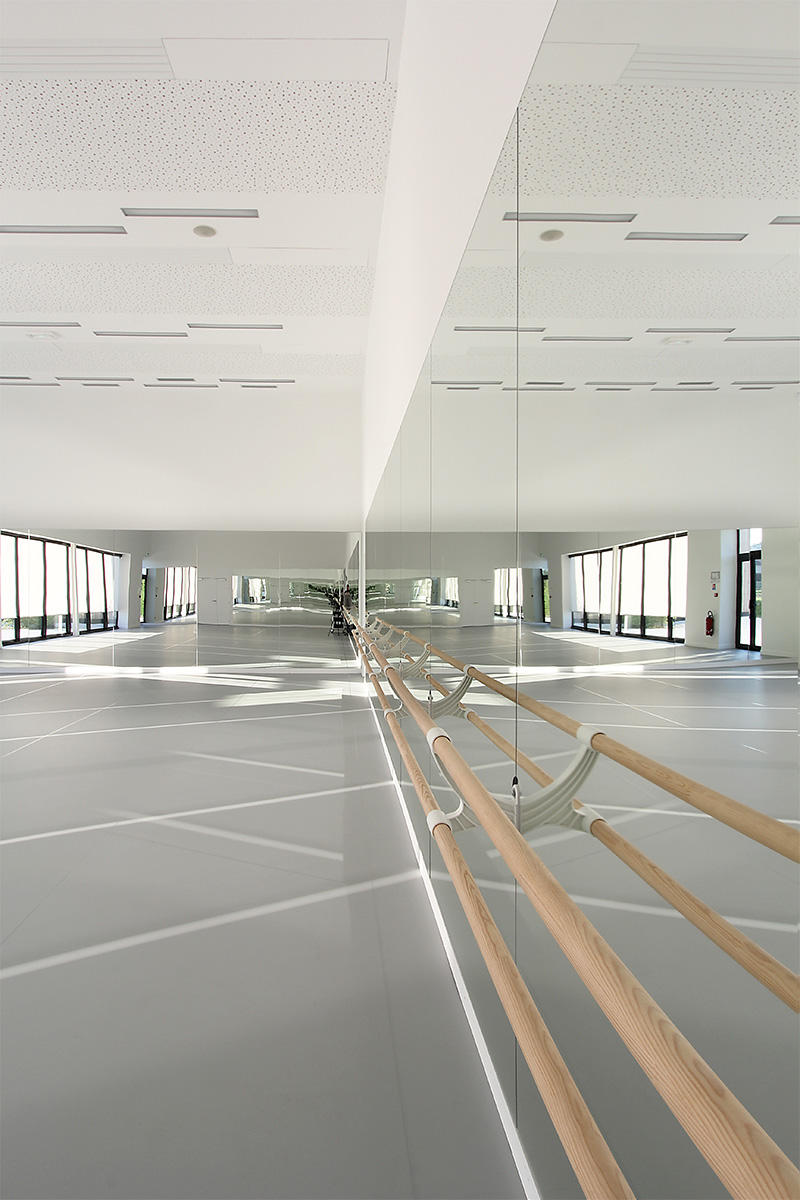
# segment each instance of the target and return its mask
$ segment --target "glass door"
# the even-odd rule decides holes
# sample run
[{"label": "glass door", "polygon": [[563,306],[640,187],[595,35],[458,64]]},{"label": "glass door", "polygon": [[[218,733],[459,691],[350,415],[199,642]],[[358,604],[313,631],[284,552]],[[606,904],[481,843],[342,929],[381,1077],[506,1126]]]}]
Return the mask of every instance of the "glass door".
[{"label": "glass door", "polygon": [[737,648],[752,650],[760,650],[762,645],[762,604],[761,529],[739,530],[737,590],[737,620],[736,643]]}]

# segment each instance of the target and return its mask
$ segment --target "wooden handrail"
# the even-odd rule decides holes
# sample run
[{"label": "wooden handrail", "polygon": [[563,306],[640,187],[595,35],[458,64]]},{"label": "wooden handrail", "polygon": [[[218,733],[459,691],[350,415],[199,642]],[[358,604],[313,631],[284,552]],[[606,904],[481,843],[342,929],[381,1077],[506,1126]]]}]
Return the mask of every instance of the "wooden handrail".
[{"label": "wooden handrail", "polygon": [[[592,739],[592,748],[699,810],[793,861],[800,863],[800,829],[795,829],[730,797],[696,781],[599,732]],[[441,659],[460,671],[467,671],[477,681],[575,738],[580,723],[518,690],[501,683],[477,668],[467,666],[447,653],[431,646],[431,650]],[[406,634],[409,639],[424,647],[430,645],[412,634],[384,622],[393,631]]]},{"label": "wooden handrail", "polygon": [[[601,817],[590,825],[590,834],[603,844],[698,929],[789,1007],[800,1014],[800,977],[701,900],[655,863]],[[543,787],[554,781],[551,776],[472,711],[466,711],[466,719],[539,784]],[[446,692],[431,675],[427,677],[438,689]],[[579,810],[582,806],[576,798],[573,803]]]},{"label": "wooden handrail", "polygon": [[606,942],[505,815],[450,741],[438,728],[361,626],[351,618],[388,682],[426,737],[431,733],[432,747],[458,790],[476,816],[584,984],[734,1200],[796,1199],[800,1193],[800,1172],[691,1045]]},{"label": "wooden handrail", "polygon": [[[634,1195],[584,1100],[545,1023],[482,896],[448,825],[440,823],[434,826],[433,834],[499,997],[562,1144],[587,1200],[634,1200]],[[390,729],[426,816],[439,807],[406,738],[364,653],[360,652]]]}]

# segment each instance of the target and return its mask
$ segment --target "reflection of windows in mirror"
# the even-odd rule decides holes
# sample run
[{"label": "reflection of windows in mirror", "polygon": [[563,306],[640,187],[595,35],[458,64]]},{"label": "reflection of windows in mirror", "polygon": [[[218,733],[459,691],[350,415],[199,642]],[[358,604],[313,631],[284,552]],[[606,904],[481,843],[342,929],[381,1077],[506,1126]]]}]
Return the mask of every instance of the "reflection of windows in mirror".
[{"label": "reflection of windows in mirror", "polygon": [[270,599],[269,578],[234,575],[232,579],[232,594],[233,604],[248,604],[269,603]]},{"label": "reflection of windows in mirror", "polygon": [[445,607],[459,608],[459,598],[458,577],[446,577],[441,580],[440,593],[441,603]]},{"label": "reflection of windows in mirror", "polygon": [[584,552],[570,555],[570,566],[572,605],[572,627],[592,632],[611,634],[611,608],[613,561],[613,548],[607,548],[602,550]]},{"label": "reflection of windows in mirror", "polygon": [[165,572],[165,592],[164,621],[194,614],[196,610],[196,587],[197,569],[193,567],[166,567]]},{"label": "reflection of windows in mirror", "polygon": [[413,579],[411,602],[416,603],[430,605],[432,601],[433,580],[431,578]]},{"label": "reflection of windows in mirror", "polygon": [[542,570],[541,575],[543,620],[547,623],[551,622],[550,607],[549,574],[548,570]]},{"label": "reflection of windows in mirror", "polygon": [[117,572],[121,555],[82,546],[76,546],[77,603],[78,607],[78,630],[82,633],[105,631],[118,627],[118,611],[116,599],[116,590],[118,586]]},{"label": "reflection of windows in mirror", "polygon": [[494,573],[494,610],[496,616],[513,618],[517,619],[522,617],[522,574],[520,568],[513,567],[496,569]]},{"label": "reflection of windows in mirror", "polygon": [[751,528],[738,530],[737,583],[737,610],[736,648],[757,651],[762,648],[762,528]]},{"label": "reflection of windows in mirror", "polygon": [[620,635],[683,642],[685,635],[687,568],[687,533],[679,533],[620,546],[619,551],[619,580],[617,630]]},{"label": "reflection of windows in mirror", "polygon": [[0,611],[3,644],[63,636],[71,633],[71,612],[69,602],[69,545],[63,542],[4,531],[0,537]]}]

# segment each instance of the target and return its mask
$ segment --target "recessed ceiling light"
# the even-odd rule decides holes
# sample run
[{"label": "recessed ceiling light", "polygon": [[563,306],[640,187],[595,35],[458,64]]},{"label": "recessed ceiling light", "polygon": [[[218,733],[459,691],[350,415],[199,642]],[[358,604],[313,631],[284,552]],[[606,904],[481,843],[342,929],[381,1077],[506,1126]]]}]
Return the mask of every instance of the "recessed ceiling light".
[{"label": "recessed ceiling light", "polygon": [[711,387],[703,387],[687,388],[684,386],[680,386],[676,387],[654,387],[651,391],[662,392],[678,392],[691,390],[709,392],[719,390],[719,387],[715,386]]},{"label": "recessed ceiling light", "polygon": [[693,338],[689,337],[683,337],[671,336],[663,339],[664,344],[671,345],[685,345],[693,343]]},{"label": "recessed ceiling light", "polygon": [[189,334],[184,331],[93,331],[95,336],[110,337],[180,337],[187,338]]},{"label": "recessed ceiling light", "polygon": [[234,378],[221,378],[219,382],[236,382],[242,384],[253,384],[257,385],[266,384],[272,385],[283,384],[293,384],[297,381],[293,379],[256,379]]},{"label": "recessed ceiling light", "polygon": [[800,384],[800,380],[792,380],[790,381],[733,381],[733,386],[775,386],[796,385]]},{"label": "recessed ceiling light", "polygon": [[0,376],[0,381],[19,381],[28,380],[31,378],[28,376]]},{"label": "recessed ceiling light", "polygon": [[217,232],[215,228],[209,225],[202,224],[193,228],[193,232],[196,236],[204,238],[210,238],[216,236]]},{"label": "recessed ceiling light", "polygon": [[0,321],[0,327],[7,327],[12,328],[16,327],[23,328],[35,328],[39,327],[54,328],[79,328],[80,324],[74,321],[62,322],[48,322],[34,321],[30,322],[14,321]]},{"label": "recessed ceiling light", "polygon": [[773,390],[772,385],[746,385],[739,389],[742,390]]},{"label": "recessed ceiling light", "polygon": [[121,207],[122,214],[129,217],[172,217],[195,218],[257,218],[259,214],[257,209],[194,208],[157,208]]},{"label": "recessed ceiling light", "polygon": [[81,386],[90,387],[111,387],[115,388],[120,386],[118,382],[96,382],[83,382]]},{"label": "recessed ceiling light", "polygon": [[632,390],[631,387],[625,386],[600,386],[595,389],[601,391],[605,391],[626,392]]},{"label": "recessed ceiling light", "polygon": [[541,340],[548,342],[628,342],[632,340],[632,336],[547,336]]},{"label": "recessed ceiling light", "polygon": [[193,329],[228,330],[281,330],[284,328],[282,324],[252,324],[230,323],[211,323],[187,322],[188,328]]},{"label": "recessed ceiling light", "polygon": [[529,380],[524,382],[528,385],[554,387],[562,387],[565,381],[543,381]]},{"label": "recessed ceiling light", "polygon": [[503,221],[521,221],[561,223],[565,222],[618,223],[630,223],[638,214],[622,213],[557,213],[515,212],[504,213]]},{"label": "recessed ceiling light", "polygon": [[733,328],[716,328],[666,327],[651,327],[646,330],[647,333],[666,334],[728,334],[733,332]]},{"label": "recessed ceiling light", "polygon": [[605,387],[635,387],[640,386],[651,387],[656,385],[656,381],[587,381],[586,386]]},{"label": "recessed ceiling light", "polygon": [[246,383],[241,385],[243,389],[258,390],[276,390],[277,386],[276,384],[260,384]]},{"label": "recessed ceiling light", "polygon": [[491,381],[461,380],[457,381],[453,380],[448,381],[435,380],[431,381],[431,386],[451,386],[466,385],[489,386],[499,386],[503,381]]},{"label": "recessed ceiling light", "polygon": [[39,382],[26,380],[10,381],[3,380],[0,382],[6,382],[13,383],[13,386],[53,386],[57,387],[61,384],[50,382]]},{"label": "recessed ceiling light", "polygon": [[800,216],[788,215],[780,216],[773,219],[770,223],[772,225],[796,225],[800,224]]},{"label": "recessed ceiling light", "polygon": [[94,381],[101,382],[133,382],[133,377],[56,377],[56,379],[63,381],[69,381],[90,382]]},{"label": "recessed ceiling light", "polygon": [[678,386],[684,387],[688,387],[699,386],[704,387],[713,385],[713,381],[680,381]]},{"label": "recessed ceiling light", "polygon": [[560,240],[564,235],[563,231],[558,229],[550,229],[542,232],[539,236],[540,240],[547,242],[550,242]]},{"label": "recessed ceiling light", "polygon": [[479,385],[450,385],[446,390],[480,390]]},{"label": "recessed ceiling light", "polygon": [[455,326],[453,331],[460,332],[508,332],[512,333],[521,332],[544,332],[545,327],[528,327],[506,326]]},{"label": "recessed ceiling light", "polygon": [[35,332],[28,332],[25,336],[30,339],[37,340],[54,340],[59,338],[60,334],[51,329],[43,329]]},{"label": "recessed ceiling light", "polygon": [[698,241],[721,242],[740,242],[749,235],[745,233],[706,233],[684,232],[656,232],[630,231],[625,240],[689,241],[694,242]]},{"label": "recessed ceiling light", "polygon": [[526,385],[517,387],[511,386],[506,386],[501,389],[505,391],[534,392],[571,392],[576,389],[573,387],[562,387],[564,386],[553,387],[538,385]]},{"label": "recessed ceiling light", "polygon": [[195,382],[195,377],[157,377],[158,382]]},{"label": "recessed ceiling light", "polygon": [[127,230],[121,226],[78,226],[56,225],[0,225],[0,233],[15,234],[65,234],[69,235],[98,234],[126,234]]},{"label": "recessed ceiling light", "polygon": [[791,336],[737,336],[724,338],[728,342],[795,342],[800,341],[800,336],[793,335]]},{"label": "recessed ceiling light", "polygon": [[218,388],[218,384],[179,383],[145,383],[144,388],[189,388],[212,389]]}]

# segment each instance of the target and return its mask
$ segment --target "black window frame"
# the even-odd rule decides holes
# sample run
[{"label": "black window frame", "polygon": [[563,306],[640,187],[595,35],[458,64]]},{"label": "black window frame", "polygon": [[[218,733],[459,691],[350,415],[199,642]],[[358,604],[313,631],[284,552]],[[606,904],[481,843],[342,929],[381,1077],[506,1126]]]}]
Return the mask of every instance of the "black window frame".
[{"label": "black window frame", "polygon": [[[63,637],[71,635],[73,624],[72,601],[72,579],[69,549],[70,543],[59,539],[2,529],[0,534],[14,539],[14,569],[15,579],[16,611],[14,617],[7,617],[4,613],[3,618],[13,620],[14,638],[1,640],[3,646],[17,645]],[[19,545],[20,540],[27,543],[38,542],[42,544],[42,612],[40,629],[38,636],[22,637],[22,617],[20,613]],[[58,614],[47,614],[47,556],[45,547],[48,543],[65,547],[66,554],[67,602],[67,612],[63,614],[66,618],[66,629],[60,632],[55,632],[47,628],[48,616]]]},{"label": "black window frame", "polygon": [[[674,629],[676,621],[685,623],[685,617],[676,617],[672,611],[672,559],[673,543],[680,538],[688,538],[688,532],[681,531],[645,539],[640,539],[619,545],[619,575],[617,587],[617,610],[616,623],[618,636],[636,638],[649,642],[654,641],[681,644],[685,643],[685,637],[675,636]],[[646,632],[646,624],[647,616],[644,603],[647,563],[647,545],[667,540],[669,546],[667,569],[667,636]],[[625,631],[622,627],[621,597],[624,567],[624,550],[642,545],[643,550],[639,632]]]}]

